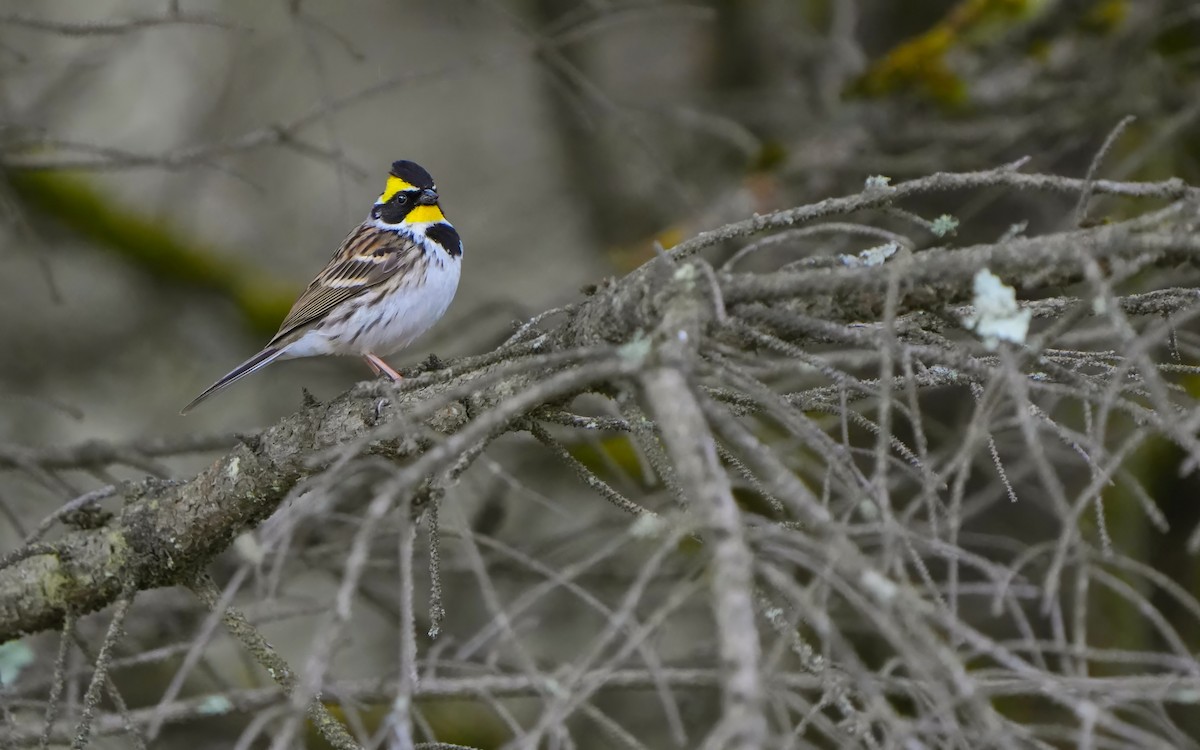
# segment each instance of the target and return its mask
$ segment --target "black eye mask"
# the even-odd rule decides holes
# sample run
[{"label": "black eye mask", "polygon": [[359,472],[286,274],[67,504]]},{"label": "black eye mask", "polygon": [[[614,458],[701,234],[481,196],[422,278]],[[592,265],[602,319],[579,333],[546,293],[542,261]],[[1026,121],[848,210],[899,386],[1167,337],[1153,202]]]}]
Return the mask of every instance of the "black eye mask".
[{"label": "black eye mask", "polygon": [[416,204],[414,197],[407,190],[398,193],[385,203],[374,206],[371,213],[372,217],[380,220],[388,224],[400,224]]}]

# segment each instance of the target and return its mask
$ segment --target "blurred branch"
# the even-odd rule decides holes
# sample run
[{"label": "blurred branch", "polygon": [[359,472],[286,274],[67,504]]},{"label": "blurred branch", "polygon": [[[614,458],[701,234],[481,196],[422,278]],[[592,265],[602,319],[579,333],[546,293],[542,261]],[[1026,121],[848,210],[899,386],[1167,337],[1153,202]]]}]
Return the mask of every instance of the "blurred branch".
[{"label": "blurred branch", "polygon": [[229,23],[208,15],[178,13],[161,16],[137,17],[111,21],[103,20],[84,22],[68,22],[15,14],[0,14],[0,26],[9,26],[26,30],[78,37],[85,36],[106,36],[126,34],[132,32],[177,25],[204,26],[226,29],[236,29],[237,27]]},{"label": "blurred branch", "polygon": [[110,197],[79,178],[65,173],[10,170],[4,176],[11,186],[14,195],[26,205],[92,242],[113,252],[131,265],[148,273],[161,282],[213,292],[229,299],[242,314],[253,331],[263,335],[271,335],[290,308],[296,289],[282,284],[254,268],[243,265],[212,250],[191,243],[165,227],[115,205]]},{"label": "blurred branch", "polygon": [[0,444],[0,469],[11,469],[26,466],[36,466],[46,469],[84,469],[120,464],[139,465],[148,459],[214,451],[230,447],[238,441],[238,436],[233,434],[211,434],[207,435],[188,435],[154,438],[123,443],[101,440],[91,440],[68,446],[40,448],[29,448],[24,446]]},{"label": "blurred branch", "polygon": [[[10,142],[3,144],[1,165],[14,172],[35,171],[91,171],[148,167],[175,169],[200,164],[214,166],[219,158],[272,146],[285,147],[310,158],[335,163],[353,175],[363,175],[363,170],[345,158],[341,152],[316,145],[302,137],[302,132],[334,115],[406,86],[511,63],[522,58],[523,52],[507,52],[497,54],[468,57],[451,65],[425,70],[408,70],[313,106],[299,116],[254,128],[234,137],[221,141],[188,146],[157,153],[138,153],[116,148],[53,138],[35,138],[23,143],[10,135]],[[83,157],[72,156],[81,152]]]}]

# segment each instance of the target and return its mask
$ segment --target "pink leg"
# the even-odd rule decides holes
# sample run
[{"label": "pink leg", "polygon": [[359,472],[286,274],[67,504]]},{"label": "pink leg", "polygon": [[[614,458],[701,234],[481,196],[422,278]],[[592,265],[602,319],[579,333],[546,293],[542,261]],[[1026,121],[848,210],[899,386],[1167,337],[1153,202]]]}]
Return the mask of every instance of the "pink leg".
[{"label": "pink leg", "polygon": [[378,356],[371,353],[368,353],[362,356],[376,375],[383,374],[393,381],[398,381],[403,379],[403,377]]}]

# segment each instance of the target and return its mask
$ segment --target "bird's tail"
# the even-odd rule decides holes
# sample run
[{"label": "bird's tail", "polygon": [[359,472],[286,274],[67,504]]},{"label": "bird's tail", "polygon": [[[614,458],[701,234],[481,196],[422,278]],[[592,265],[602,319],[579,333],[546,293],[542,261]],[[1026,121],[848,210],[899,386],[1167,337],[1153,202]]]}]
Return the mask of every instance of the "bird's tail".
[{"label": "bird's tail", "polygon": [[250,374],[271,363],[281,355],[284,350],[272,347],[267,347],[239,365],[200,394],[182,409],[180,413],[185,414],[212,395],[245,376]]}]

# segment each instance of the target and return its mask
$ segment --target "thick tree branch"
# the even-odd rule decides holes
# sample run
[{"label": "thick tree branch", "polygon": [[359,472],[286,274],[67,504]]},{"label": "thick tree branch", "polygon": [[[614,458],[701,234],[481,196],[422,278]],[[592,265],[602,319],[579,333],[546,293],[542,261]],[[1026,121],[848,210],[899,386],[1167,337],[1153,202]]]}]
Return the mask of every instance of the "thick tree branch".
[{"label": "thick tree branch", "polygon": [[[234,448],[191,481],[180,485],[154,482],[131,488],[120,514],[104,528],[69,532],[52,544],[57,553],[29,557],[0,571],[0,642],[28,632],[58,627],[67,611],[82,615],[110,604],[127,585],[139,590],[184,581],[230,544],[235,536],[268,517],[299,481],[323,468],[311,462],[312,457],[369,431],[379,423],[379,398],[354,392],[325,405],[302,410]],[[465,423],[465,410],[446,407],[424,422],[438,433],[454,432]],[[435,389],[405,395],[403,401],[415,400]],[[393,445],[379,448],[396,454],[399,449]],[[384,419],[396,409],[384,411]]]},{"label": "thick tree branch", "polygon": [[712,598],[722,664],[728,675],[723,684],[723,718],[705,747],[753,749],[763,747],[766,740],[763,680],[760,671],[761,646],[753,608],[753,558],[746,540],[739,508],[689,377],[708,326],[718,315],[699,264],[678,267],[664,292],[663,317],[658,332],[657,361],[641,378],[642,387],[685,496],[708,528],[713,557]]}]

